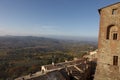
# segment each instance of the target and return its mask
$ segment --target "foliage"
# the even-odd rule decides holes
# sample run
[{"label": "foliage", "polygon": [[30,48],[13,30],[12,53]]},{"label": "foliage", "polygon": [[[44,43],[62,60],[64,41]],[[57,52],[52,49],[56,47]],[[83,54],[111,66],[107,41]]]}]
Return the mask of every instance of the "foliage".
[{"label": "foliage", "polygon": [[87,42],[79,41],[81,42],[71,41],[67,41],[52,39],[47,38],[33,37],[27,36],[29,37],[0,37],[0,80],[4,80],[8,79],[12,80],[17,77],[31,73],[33,73],[40,70],[40,68],[42,65],[51,64],[53,60],[56,63],[62,62],[66,60],[71,60],[75,57],[81,57],[88,52],[88,51],[93,50],[97,48],[96,45],[98,45],[94,42]]}]

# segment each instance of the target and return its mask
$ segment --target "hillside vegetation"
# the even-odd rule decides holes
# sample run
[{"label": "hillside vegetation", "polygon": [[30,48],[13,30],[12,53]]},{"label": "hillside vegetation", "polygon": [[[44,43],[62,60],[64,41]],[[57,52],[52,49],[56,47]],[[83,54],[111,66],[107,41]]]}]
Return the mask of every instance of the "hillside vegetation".
[{"label": "hillside vegetation", "polygon": [[65,61],[66,60],[71,60],[75,57],[77,57],[79,58],[86,54],[87,52],[91,50],[95,50],[97,47],[97,46],[96,42],[80,41],[61,40],[46,38],[40,37],[24,36],[13,36],[9,37],[0,37],[0,80],[5,80],[7,79],[12,80],[17,77],[31,73],[33,73],[40,70],[40,66],[43,65],[51,64],[52,62],[52,61],[56,63]]}]

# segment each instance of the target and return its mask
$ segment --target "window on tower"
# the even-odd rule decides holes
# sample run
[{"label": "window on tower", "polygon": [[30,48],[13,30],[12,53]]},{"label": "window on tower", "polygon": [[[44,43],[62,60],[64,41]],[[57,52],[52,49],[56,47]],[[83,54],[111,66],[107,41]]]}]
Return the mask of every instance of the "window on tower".
[{"label": "window on tower", "polygon": [[118,14],[117,13],[117,9],[113,9],[112,11],[112,15]]},{"label": "window on tower", "polygon": [[117,33],[113,33],[113,40],[117,40],[117,35],[118,37]]},{"label": "window on tower", "polygon": [[118,64],[118,56],[113,56],[113,65],[117,66]]}]

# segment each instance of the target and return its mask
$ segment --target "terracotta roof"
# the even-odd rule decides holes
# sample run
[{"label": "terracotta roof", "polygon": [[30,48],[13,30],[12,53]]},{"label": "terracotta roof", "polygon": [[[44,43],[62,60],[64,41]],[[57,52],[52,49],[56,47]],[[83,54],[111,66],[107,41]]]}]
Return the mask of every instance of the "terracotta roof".
[{"label": "terracotta roof", "polygon": [[120,2],[116,2],[116,3],[108,5],[99,9],[98,10],[99,14],[101,10],[101,9],[111,6],[117,4],[119,4]]},{"label": "terracotta roof", "polygon": [[44,67],[48,69],[46,70],[50,70],[60,68],[59,66],[52,65],[48,65]]},{"label": "terracotta roof", "polygon": [[[68,80],[66,78],[60,71],[56,70],[54,71],[52,71],[44,75],[37,77],[29,79],[26,80]],[[68,77],[68,76],[67,75],[67,77]]]},{"label": "terracotta roof", "polygon": [[72,65],[83,63],[86,59],[82,58],[84,59],[80,59],[71,61],[58,63],[54,65],[50,64],[51,65],[44,65],[45,68],[47,68],[47,70],[50,70],[59,68],[67,66]]}]

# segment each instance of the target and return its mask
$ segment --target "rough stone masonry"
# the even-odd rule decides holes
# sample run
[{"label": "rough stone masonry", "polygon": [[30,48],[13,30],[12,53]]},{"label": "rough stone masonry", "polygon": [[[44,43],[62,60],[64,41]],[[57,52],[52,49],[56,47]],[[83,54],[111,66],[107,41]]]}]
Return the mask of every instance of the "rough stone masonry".
[{"label": "rough stone masonry", "polygon": [[100,9],[99,8],[100,20],[99,36],[98,43],[98,59],[97,66],[94,78],[94,80],[120,80],[120,2],[110,5],[107,6]]}]

